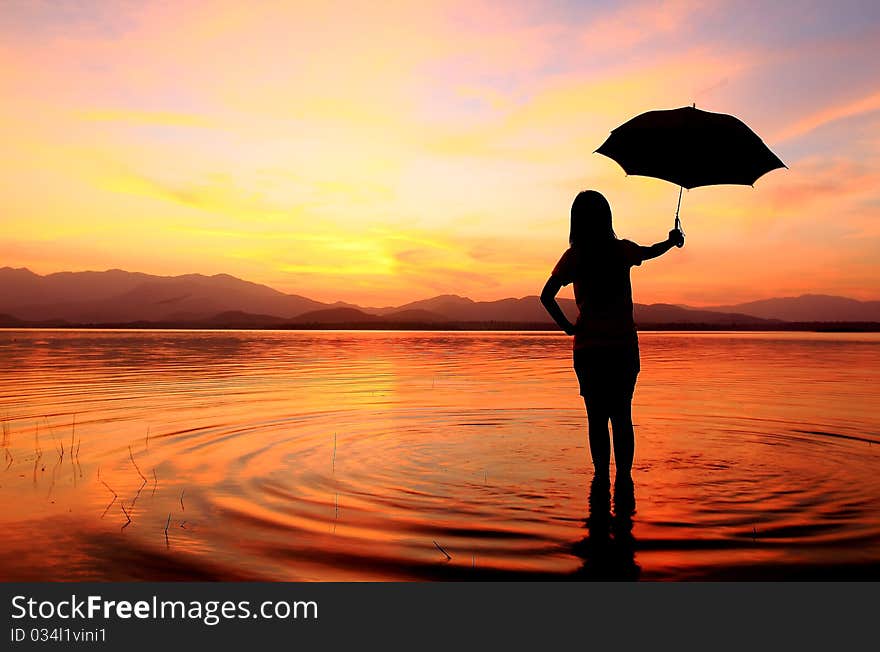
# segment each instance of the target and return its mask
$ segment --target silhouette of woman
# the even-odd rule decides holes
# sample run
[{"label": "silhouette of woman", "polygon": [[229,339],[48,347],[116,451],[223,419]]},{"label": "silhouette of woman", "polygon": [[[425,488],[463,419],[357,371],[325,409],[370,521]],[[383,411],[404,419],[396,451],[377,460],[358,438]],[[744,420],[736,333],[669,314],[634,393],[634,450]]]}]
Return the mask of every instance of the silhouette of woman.
[{"label": "silhouette of woman", "polygon": [[[646,247],[617,237],[612,227],[612,213],[605,196],[590,189],[578,194],[571,207],[570,247],[555,266],[541,294],[542,303],[559,327],[573,337],[573,363],[587,411],[590,451],[596,475],[608,477],[611,451],[608,423],[610,418],[613,430],[613,445],[618,479],[630,478],[634,452],[634,437],[631,412],[632,397],[640,367],[638,341],[634,322],[630,269],[646,260],[658,257],[684,241],[682,231],[670,230],[668,240]],[[579,313],[576,324],[572,325],[555,300],[559,289],[572,282]]]}]

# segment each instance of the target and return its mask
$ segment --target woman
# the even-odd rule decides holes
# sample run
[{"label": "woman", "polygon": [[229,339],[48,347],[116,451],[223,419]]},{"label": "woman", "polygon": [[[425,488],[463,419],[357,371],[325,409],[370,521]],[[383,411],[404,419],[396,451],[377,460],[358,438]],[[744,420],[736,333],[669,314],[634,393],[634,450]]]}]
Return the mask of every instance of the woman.
[{"label": "woman", "polygon": [[[574,367],[587,410],[591,456],[597,476],[608,477],[611,453],[608,423],[610,418],[613,430],[613,440],[618,479],[630,478],[634,451],[631,404],[637,376],[640,369],[638,342],[634,323],[630,268],[685,243],[681,230],[671,230],[666,241],[645,247],[630,241],[618,239],[612,227],[612,214],[607,200],[598,192],[590,190],[577,194],[571,209],[570,248],[564,253],[552,272],[541,294],[541,301],[560,328],[574,337]],[[579,314],[573,326],[560,308],[555,298],[561,287],[573,283]]]}]

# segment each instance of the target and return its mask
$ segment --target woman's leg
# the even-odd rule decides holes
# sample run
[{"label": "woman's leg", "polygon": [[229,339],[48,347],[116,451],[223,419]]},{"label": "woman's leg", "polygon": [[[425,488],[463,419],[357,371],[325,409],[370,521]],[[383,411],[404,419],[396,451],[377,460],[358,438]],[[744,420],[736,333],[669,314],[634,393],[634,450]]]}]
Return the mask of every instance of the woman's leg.
[{"label": "woman's leg", "polygon": [[618,478],[630,478],[634,455],[634,433],[632,421],[632,396],[622,398],[617,402],[610,415],[613,431],[613,440],[614,454]]},{"label": "woman's leg", "polygon": [[600,476],[608,477],[610,462],[610,440],[608,427],[609,413],[606,405],[601,401],[585,399],[585,403],[588,419],[590,453],[592,458],[595,473]]}]

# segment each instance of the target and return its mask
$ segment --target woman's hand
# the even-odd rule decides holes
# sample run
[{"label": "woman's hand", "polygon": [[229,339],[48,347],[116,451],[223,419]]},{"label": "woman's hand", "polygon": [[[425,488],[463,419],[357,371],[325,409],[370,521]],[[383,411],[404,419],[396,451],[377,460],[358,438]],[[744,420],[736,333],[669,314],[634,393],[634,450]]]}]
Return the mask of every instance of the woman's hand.
[{"label": "woman's hand", "polygon": [[639,247],[640,257],[642,261],[656,258],[668,252],[674,247],[681,247],[684,243],[684,233],[679,229],[675,228],[669,232],[667,240],[655,244],[648,247]]}]

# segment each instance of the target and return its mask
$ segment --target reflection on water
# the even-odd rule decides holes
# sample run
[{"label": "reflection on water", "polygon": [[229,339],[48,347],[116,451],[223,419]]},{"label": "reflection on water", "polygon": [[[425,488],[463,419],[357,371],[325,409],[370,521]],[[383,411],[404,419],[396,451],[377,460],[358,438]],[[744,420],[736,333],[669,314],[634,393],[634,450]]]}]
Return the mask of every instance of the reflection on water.
[{"label": "reflection on water", "polygon": [[586,420],[570,364],[569,339],[542,333],[510,333],[6,331],[0,331],[2,445],[0,579],[302,579],[311,580],[561,578],[591,579],[880,577],[880,383],[880,338],[876,335],[750,333],[641,333],[642,369],[634,403],[637,445],[633,487],[593,481],[586,445]]},{"label": "reflection on water", "polygon": [[633,519],[635,512],[634,482],[628,477],[622,476],[614,482],[614,507],[612,512],[611,482],[604,474],[595,476],[590,485],[588,516],[586,520],[588,536],[573,546],[573,552],[583,559],[583,565],[578,574],[580,579],[607,580],[637,580],[641,569],[635,561],[635,540],[633,534]]}]

